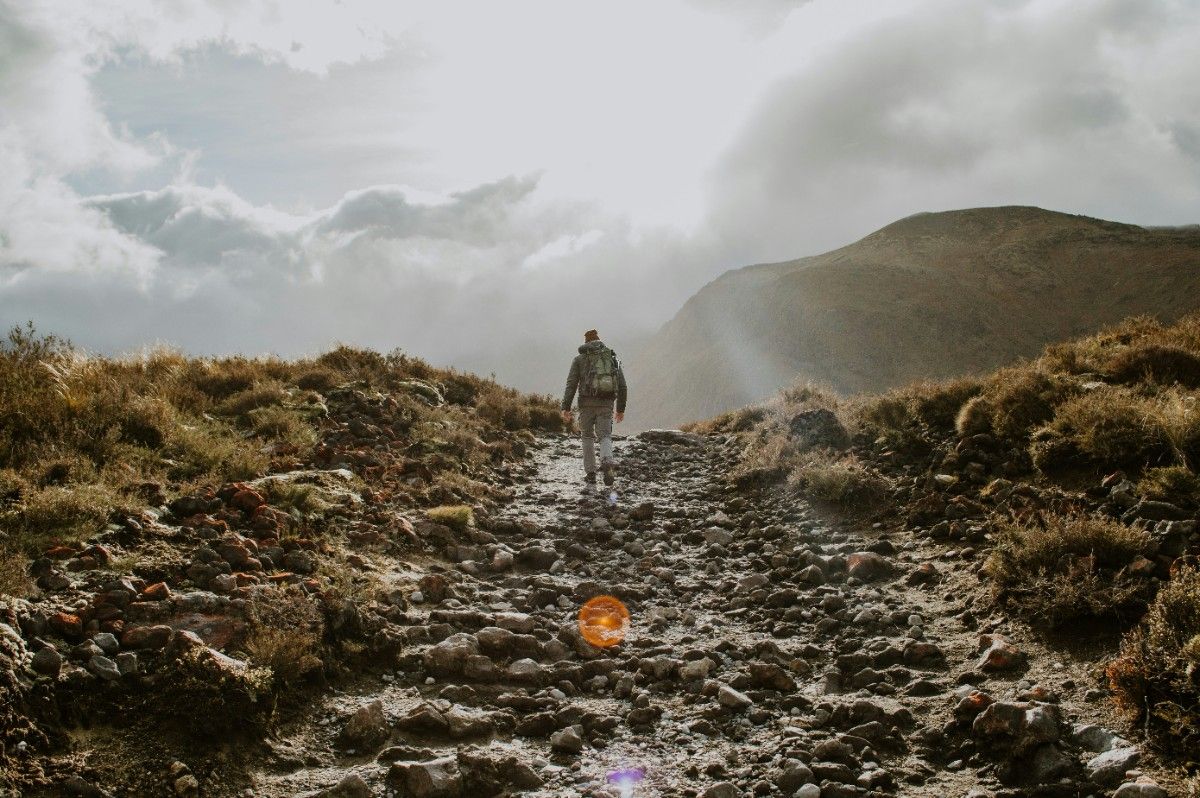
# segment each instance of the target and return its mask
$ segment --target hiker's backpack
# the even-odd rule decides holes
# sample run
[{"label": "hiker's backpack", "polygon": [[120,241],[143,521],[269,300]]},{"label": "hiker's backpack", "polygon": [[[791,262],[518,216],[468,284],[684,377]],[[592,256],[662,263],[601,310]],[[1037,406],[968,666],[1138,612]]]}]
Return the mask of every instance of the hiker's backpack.
[{"label": "hiker's backpack", "polygon": [[592,398],[610,399],[616,397],[618,389],[618,372],[619,366],[614,352],[606,347],[597,347],[584,353],[581,365],[581,382],[580,395]]}]

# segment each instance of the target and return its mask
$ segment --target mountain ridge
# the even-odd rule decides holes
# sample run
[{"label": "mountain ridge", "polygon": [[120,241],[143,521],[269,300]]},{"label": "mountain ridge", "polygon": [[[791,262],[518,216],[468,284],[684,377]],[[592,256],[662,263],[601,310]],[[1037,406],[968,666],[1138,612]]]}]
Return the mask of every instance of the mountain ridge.
[{"label": "mountain ridge", "polygon": [[885,390],[916,378],[943,378],[984,371],[1035,353],[1045,344],[1091,331],[1131,315],[1150,314],[1168,321],[1200,306],[1200,228],[1151,228],[1024,206],[1001,206],[914,214],[887,225],[850,244],[822,254],[730,270],[699,289],[630,361],[631,383],[637,388],[638,406],[629,413],[633,427],[668,426],[705,417],[761,399],[798,378],[822,382],[842,393]]}]

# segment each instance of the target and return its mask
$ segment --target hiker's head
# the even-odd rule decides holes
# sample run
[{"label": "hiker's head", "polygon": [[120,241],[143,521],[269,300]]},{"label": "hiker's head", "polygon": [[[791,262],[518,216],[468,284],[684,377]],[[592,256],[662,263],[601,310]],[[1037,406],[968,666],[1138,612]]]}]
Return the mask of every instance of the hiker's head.
[{"label": "hiker's head", "polygon": [[599,341],[599,335],[596,329],[592,329],[584,332],[584,338],[585,342]]}]

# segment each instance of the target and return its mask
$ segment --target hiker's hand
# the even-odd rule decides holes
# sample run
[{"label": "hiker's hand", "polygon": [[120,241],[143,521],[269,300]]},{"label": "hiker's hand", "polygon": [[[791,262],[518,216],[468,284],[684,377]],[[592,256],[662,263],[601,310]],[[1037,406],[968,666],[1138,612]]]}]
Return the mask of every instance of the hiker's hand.
[{"label": "hiker's hand", "polygon": [[624,416],[624,412],[615,412],[615,423],[619,423],[623,422]]},{"label": "hiker's hand", "polygon": [[568,425],[572,423],[573,416],[572,411],[568,410],[562,410],[561,414],[563,421]]}]

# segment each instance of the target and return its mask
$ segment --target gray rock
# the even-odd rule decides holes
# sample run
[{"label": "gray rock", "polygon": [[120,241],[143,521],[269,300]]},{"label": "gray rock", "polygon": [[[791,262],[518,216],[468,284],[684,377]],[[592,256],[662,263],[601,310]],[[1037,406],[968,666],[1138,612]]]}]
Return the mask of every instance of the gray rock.
[{"label": "gray rock", "polygon": [[576,754],[582,751],[583,747],[583,741],[579,733],[575,727],[567,727],[551,735],[550,740],[552,750],[568,753]]},{"label": "gray rock", "polygon": [[734,711],[739,711],[744,710],[752,706],[754,702],[749,697],[727,685],[722,684],[718,689],[717,698],[719,704]]},{"label": "gray rock", "polygon": [[703,538],[707,544],[715,544],[723,546],[728,545],[733,539],[733,535],[726,529],[714,526],[707,529],[703,532]]},{"label": "gray rock", "polygon": [[92,639],[106,655],[111,655],[119,651],[120,645],[116,637],[112,633],[103,632],[95,635]]},{"label": "gray rock", "polygon": [[1072,738],[1077,745],[1084,750],[1095,753],[1102,753],[1118,747],[1129,747],[1130,743],[1122,738],[1112,731],[1096,724],[1077,724],[1072,731]]},{"label": "gray rock", "polygon": [[1162,788],[1152,781],[1140,781],[1138,782],[1130,782],[1120,785],[1113,794],[1112,798],[1168,798],[1168,793]]},{"label": "gray rock", "polygon": [[816,784],[810,782],[799,787],[793,794],[793,798],[820,798],[822,792],[820,787]]},{"label": "gray rock", "polygon": [[1137,748],[1126,747],[1111,749],[1097,755],[1087,762],[1088,777],[1095,783],[1105,785],[1116,785],[1120,783],[1127,771],[1137,766],[1140,759],[1140,752]]},{"label": "gray rock", "polygon": [[109,681],[115,681],[120,679],[121,673],[114,661],[103,655],[94,655],[87,663],[88,670],[100,678]]},{"label": "gray rock", "polygon": [[399,794],[416,798],[455,798],[462,793],[462,777],[455,757],[450,756],[426,761],[401,761],[393,762],[389,770],[388,777],[389,782],[400,788]]},{"label": "gray rock", "polygon": [[456,633],[426,650],[423,656],[423,661],[427,670],[435,676],[450,676],[462,674],[469,658],[479,654],[479,644],[475,636],[465,633]]},{"label": "gray rock", "polygon": [[635,438],[648,443],[652,443],[692,447],[701,445],[703,440],[701,436],[674,429],[651,429],[638,434]]},{"label": "gray rock", "polygon": [[725,781],[715,783],[709,787],[701,794],[701,798],[739,798],[740,793],[736,786],[730,782]]},{"label": "gray rock", "polygon": [[116,663],[118,668],[122,675],[127,675],[136,674],[138,669],[138,655],[134,652],[122,652],[116,656]]},{"label": "gray rock", "polygon": [[1049,782],[1070,774],[1076,763],[1062,752],[1053,744],[1047,743],[1038,747],[1026,763],[1023,769],[1024,777],[1034,783],[1040,784]]},{"label": "gray rock", "polygon": [[338,742],[344,747],[363,748],[381,744],[391,735],[384,713],[382,701],[376,700],[362,706],[351,715],[339,735]]},{"label": "gray rock", "polygon": [[782,773],[775,780],[776,785],[783,794],[788,795],[794,793],[813,780],[813,772],[808,766],[796,760],[788,760],[784,765]]},{"label": "gray rock", "polygon": [[820,408],[800,412],[789,420],[789,433],[801,449],[821,447],[839,450],[844,449],[849,445],[849,434],[833,412],[824,408]]},{"label": "gray rock", "polygon": [[57,677],[61,671],[64,660],[63,656],[52,646],[47,645],[34,654],[31,663],[34,670],[40,674],[52,677]]}]

